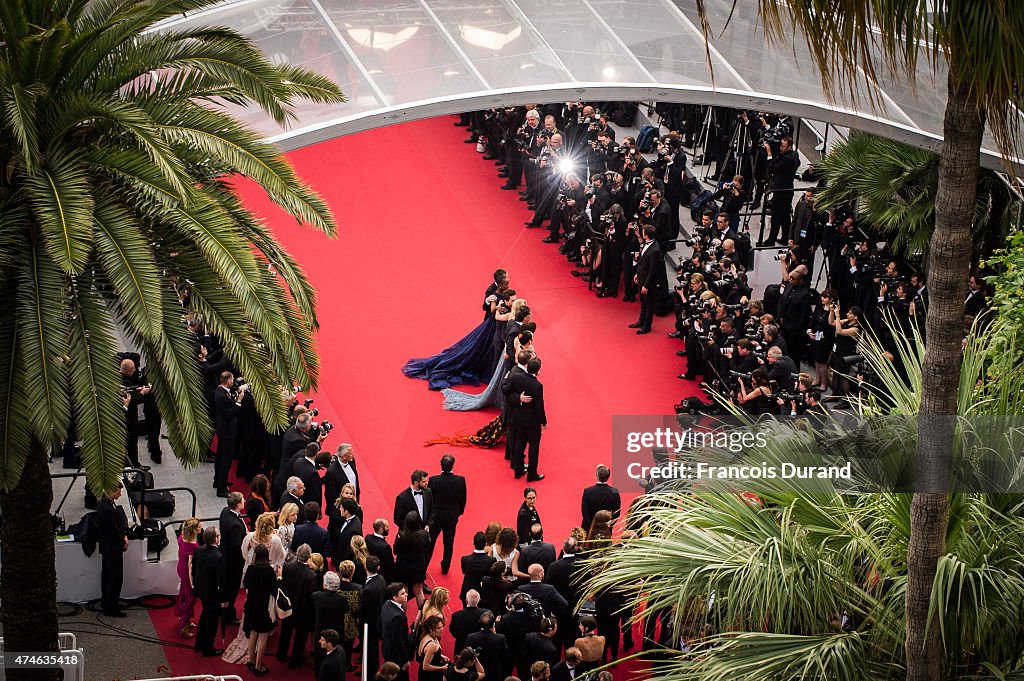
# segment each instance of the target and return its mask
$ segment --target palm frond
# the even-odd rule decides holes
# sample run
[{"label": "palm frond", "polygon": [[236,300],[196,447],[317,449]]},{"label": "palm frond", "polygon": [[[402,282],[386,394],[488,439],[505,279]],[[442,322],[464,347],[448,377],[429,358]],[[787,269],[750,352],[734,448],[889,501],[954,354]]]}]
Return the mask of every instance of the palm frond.
[{"label": "palm frond", "polygon": [[35,102],[44,92],[44,88],[39,84],[27,86],[16,82],[10,82],[0,93],[0,99],[7,122],[6,127],[21,147],[21,160],[29,173],[34,172],[39,153],[39,134],[36,118],[37,113]]},{"label": "palm frond", "polygon": [[53,154],[48,157],[46,165],[26,177],[25,184],[31,205],[46,245],[47,252],[64,272],[71,274],[80,273],[85,266],[91,249],[92,232],[90,228],[93,202],[87,175],[82,165],[74,159]]},{"label": "palm frond", "polygon": [[14,286],[5,286],[0,309],[0,392],[0,490],[8,491],[15,487],[21,476],[29,450],[31,439],[30,421],[25,417],[28,411],[26,392],[27,377],[23,367],[16,329],[16,315],[14,307]]}]

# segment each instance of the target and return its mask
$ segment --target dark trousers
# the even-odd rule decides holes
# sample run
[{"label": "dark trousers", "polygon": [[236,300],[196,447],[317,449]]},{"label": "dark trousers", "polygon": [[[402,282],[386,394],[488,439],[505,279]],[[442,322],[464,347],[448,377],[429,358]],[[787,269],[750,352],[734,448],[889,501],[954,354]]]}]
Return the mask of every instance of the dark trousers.
[{"label": "dark trousers", "polygon": [[218,490],[226,490],[227,481],[231,466],[233,462],[235,449],[235,437],[223,437],[218,433],[218,442],[215,465],[215,471],[214,486]]},{"label": "dark trousers", "polygon": [[513,438],[512,461],[513,469],[517,471],[524,469],[524,460],[527,447],[529,447],[528,463],[526,467],[528,474],[532,476],[537,474],[539,455],[539,447],[541,436],[541,426],[517,425],[509,425],[509,436]]},{"label": "dark trousers", "polygon": [[227,559],[227,551],[225,551],[225,599],[229,604],[226,609],[230,611],[233,620],[235,617],[235,601],[240,588],[244,563],[240,550],[238,550],[238,558]]},{"label": "dark trousers", "polygon": [[369,629],[369,637],[363,642],[362,649],[362,665],[368,669],[368,678],[374,678],[380,666],[380,645],[379,638],[375,630],[375,623],[370,623]]},{"label": "dark trousers", "polygon": [[638,321],[641,325],[641,329],[650,330],[653,321],[654,311],[653,291],[649,289],[647,294],[640,292],[640,315]]},{"label": "dark trousers", "polygon": [[120,611],[119,600],[123,582],[123,553],[119,551],[112,551],[101,556],[101,610],[106,613]]},{"label": "dark trousers", "polygon": [[[306,642],[312,628],[309,623],[298,620],[293,616],[281,620],[281,634],[276,657],[283,662],[288,656],[288,647],[292,645],[291,661],[301,663],[304,659]],[[294,645],[292,643],[294,637]]]},{"label": "dark trousers", "polygon": [[792,191],[778,190],[778,193],[773,193],[771,201],[771,227],[767,242],[771,243],[781,236],[784,238],[789,234],[790,229],[792,206]]},{"label": "dark trousers", "polygon": [[788,354],[793,360],[796,365],[798,374],[805,351],[807,339],[806,331],[798,329],[796,330],[782,331],[782,336],[786,342]]},{"label": "dark trousers", "polygon": [[431,552],[436,544],[440,535],[444,533],[443,544],[443,555],[441,561],[441,566],[442,572],[446,573],[449,569],[452,562],[454,541],[458,517],[441,519],[436,517],[434,523],[431,527]]},{"label": "dark trousers", "polygon": [[204,653],[212,653],[215,648],[215,639],[217,627],[221,612],[220,604],[217,602],[208,602],[204,601],[202,605],[202,611],[198,619],[194,646],[195,650]]}]

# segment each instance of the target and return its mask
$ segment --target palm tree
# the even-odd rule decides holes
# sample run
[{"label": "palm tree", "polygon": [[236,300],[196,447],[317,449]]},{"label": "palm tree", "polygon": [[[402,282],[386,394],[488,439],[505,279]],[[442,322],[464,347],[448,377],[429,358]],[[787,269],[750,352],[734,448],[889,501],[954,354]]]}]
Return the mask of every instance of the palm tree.
[{"label": "palm tree", "polygon": [[195,466],[211,440],[196,355],[182,322],[183,307],[176,290],[188,289],[190,311],[200,315],[250,382],[259,413],[270,429],[286,425],[281,385],[316,386],[319,362],[311,339],[317,327],[314,292],[297,265],[235,195],[233,178],[250,177],[295,219],[330,235],[337,229],[324,202],[299,179],[278,151],[227,113],[223,104],[259,107],[283,125],[299,98],[328,104],[344,100],[335,83],[301,68],[272,64],[246,37],[218,27],[158,28],[160,21],[214,4],[217,0],[25,0],[0,3],[0,310],[0,507],[4,515],[0,585],[6,650],[55,650],[57,645],[56,590],[52,528],[48,517],[52,494],[45,456],[65,438],[72,415],[83,443],[83,460],[90,488],[99,495],[116,487],[124,458],[125,421],[119,395],[114,328],[120,326],[148,359],[147,369],[175,456]]},{"label": "palm tree", "polygon": [[[849,495],[829,481],[758,480],[756,502],[722,486],[710,485],[699,494],[651,493],[629,512],[646,518],[646,532],[587,561],[589,594],[610,588],[624,591],[627,602],[646,602],[648,610],[674,612],[675,631],[689,642],[690,653],[674,652],[659,668],[657,678],[685,681],[752,681],[788,679],[831,681],[894,680],[906,677],[906,592],[909,587],[908,547],[912,532],[912,495],[889,491]],[[960,493],[951,497],[954,522],[946,527],[947,552],[938,561],[935,586],[928,601],[944,661],[941,679],[1024,678],[1024,621],[1018,616],[1024,597],[1024,494]],[[883,448],[896,443],[896,464],[914,460],[914,420],[871,418],[882,414],[913,415],[920,409],[921,346],[898,342],[897,357],[908,368],[909,381],[903,378],[878,341],[871,340],[864,355],[893,399],[886,407],[869,397],[859,404],[858,441],[838,440],[863,454],[866,435]],[[1024,372],[1017,357],[991,358],[986,349],[996,336],[1011,332],[999,324],[970,340],[958,392],[963,434],[975,426],[992,424],[986,416],[1018,413],[1023,406]],[[814,437],[791,424],[757,423],[773,435],[751,462],[829,462],[836,437]],[[999,449],[1008,466],[1017,466],[1022,436],[1018,428],[1012,442],[990,429],[981,442]],[[967,470],[979,447],[964,448],[957,470]],[[861,474],[870,474],[877,461],[860,460]],[[843,433],[838,420],[819,429]]]},{"label": "palm tree", "polygon": [[[931,152],[890,139],[853,131],[849,137],[833,147],[815,166],[815,171],[826,185],[817,195],[817,206],[826,209],[846,203],[856,202],[860,219],[890,237],[894,252],[914,256],[926,254],[935,224],[935,201],[938,184],[939,156]],[[1006,182],[994,171],[981,169],[977,188],[972,233],[973,261],[991,256],[985,249],[1004,242],[1012,213],[1008,208],[1015,199]]]},{"label": "palm tree", "polygon": [[[1024,17],[1017,4],[1009,1],[927,0],[758,0],[759,12],[771,40],[785,43],[793,39],[794,25],[802,35],[818,67],[826,93],[845,92],[852,97],[877,98],[875,91],[855,92],[865,76],[870,84],[883,69],[913,86],[918,58],[947,66],[946,101],[935,208],[935,223],[928,254],[928,286],[931,298],[926,317],[928,345],[923,365],[920,419],[928,422],[917,442],[917,458],[931,466],[930,472],[942,478],[941,462],[953,439],[945,417],[956,413],[958,379],[960,375],[963,310],[971,253],[964,245],[969,242],[980,166],[979,159],[986,122],[1003,152],[1015,159],[1019,125],[1017,103],[1024,78],[1024,51],[1019,49]],[[907,626],[907,678],[911,681],[938,680],[941,675],[942,658],[938,631],[928,608],[939,560],[944,554],[950,501],[939,485],[919,488],[911,507],[912,532],[908,547]],[[702,0],[697,1],[706,38],[710,34]]]}]

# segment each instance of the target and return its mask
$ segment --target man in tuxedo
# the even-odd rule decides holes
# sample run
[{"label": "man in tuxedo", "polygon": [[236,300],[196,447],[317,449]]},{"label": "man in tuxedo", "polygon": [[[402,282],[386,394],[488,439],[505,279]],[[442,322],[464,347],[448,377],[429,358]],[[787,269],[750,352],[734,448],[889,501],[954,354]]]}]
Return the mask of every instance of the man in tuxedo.
[{"label": "man in tuxedo", "polygon": [[[101,601],[103,614],[113,617],[122,618],[127,616],[120,610],[119,599],[123,583],[123,555],[128,546],[127,534],[128,530],[127,521],[124,510],[115,503],[122,495],[119,485],[114,491],[100,500],[97,506],[96,515],[98,534],[97,547],[101,555]],[[15,518],[10,518],[7,522],[14,522]]]},{"label": "man in tuxedo", "polygon": [[544,569],[540,564],[534,563],[528,567],[530,582],[519,585],[518,590],[528,594],[539,602],[547,615],[562,619],[569,610],[568,602],[552,585],[544,583]]},{"label": "man in tuxedo", "polygon": [[589,531],[595,514],[601,510],[606,510],[612,513],[613,524],[621,512],[621,497],[619,491],[608,483],[611,471],[606,465],[601,464],[596,467],[596,484],[586,488],[583,493],[581,505],[582,519],[582,527],[585,531]]},{"label": "man in tuxedo", "polygon": [[[575,557],[577,546],[575,538],[568,537],[563,544],[562,556],[553,562],[545,571],[544,582],[550,584],[569,604],[576,604],[579,600],[579,594],[573,579],[575,575]],[[574,640],[575,634],[571,633],[575,630],[571,614],[559,617],[558,638],[563,644],[570,645]]]},{"label": "man in tuxedo", "polygon": [[582,676],[583,669],[580,668],[583,662],[582,654],[576,647],[570,647],[566,651],[564,660],[560,662],[551,670],[550,681],[574,681],[578,675]]},{"label": "man in tuxedo", "polygon": [[318,645],[323,652],[323,657],[316,676],[316,681],[344,681],[347,666],[346,654],[340,643],[340,636],[337,630],[331,629],[326,629],[321,632]]},{"label": "man in tuxedo", "polygon": [[463,576],[463,580],[460,592],[460,598],[465,606],[468,606],[467,595],[470,590],[479,591],[482,587],[482,579],[489,574],[491,566],[496,562],[496,557],[487,555],[485,551],[486,541],[486,533],[477,531],[474,536],[473,541],[474,549],[472,553],[464,556],[460,560]]},{"label": "man in tuxedo", "polygon": [[[276,657],[282,663],[288,660],[289,668],[298,668],[304,661],[306,640],[315,625],[315,615],[311,599],[312,595],[319,587],[318,575],[307,565],[312,552],[309,544],[301,544],[295,553],[295,561],[285,561],[282,571],[280,587],[290,600],[292,605],[292,615],[281,621],[281,632]],[[294,638],[290,660],[288,654],[288,649]]]},{"label": "man in tuxedo", "polygon": [[326,457],[326,453],[312,452],[308,448],[304,450],[304,456],[298,459],[294,464],[292,474],[302,480],[304,492],[301,496],[302,503],[298,505],[301,507],[308,502],[315,502],[319,505],[323,500],[323,486],[320,474],[320,466],[321,456]]},{"label": "man in tuxedo", "polygon": [[329,509],[334,507],[336,499],[340,496],[341,489],[345,484],[350,483],[355,487],[356,499],[358,503],[361,495],[361,488],[359,484],[355,458],[352,445],[347,443],[339,445],[323,479],[325,508]]},{"label": "man in tuxedo", "polygon": [[287,479],[285,492],[280,497],[278,508],[282,508],[286,503],[293,503],[300,508],[304,506],[302,498],[305,493],[305,483],[297,476],[292,475]]},{"label": "man in tuxedo", "polygon": [[292,551],[296,551],[302,544],[308,544],[313,552],[325,557],[332,556],[332,547],[330,535],[327,529],[320,527],[318,523],[321,516],[319,505],[315,502],[308,502],[302,506],[302,514],[305,521],[294,528],[292,543],[290,547]]},{"label": "man in tuxedo", "polygon": [[637,322],[631,324],[628,328],[635,328],[637,334],[645,334],[650,333],[654,314],[655,303],[660,295],[664,295],[667,284],[667,277],[662,253],[655,239],[657,233],[654,225],[643,225],[643,242],[634,279],[640,291],[640,317]]},{"label": "man in tuxedo", "polygon": [[213,483],[219,497],[227,497],[230,482],[227,478],[234,458],[237,435],[237,417],[247,385],[243,385],[237,394],[232,391],[234,378],[230,371],[223,371],[220,376],[220,384],[214,394],[215,425],[217,438],[217,448],[215,464],[215,475]]},{"label": "man in tuxedo", "polygon": [[789,284],[781,295],[778,310],[778,316],[781,335],[785,342],[787,353],[793,360],[798,372],[803,357],[807,339],[807,331],[814,300],[810,287],[806,283],[806,277],[803,271],[798,268],[789,273]]},{"label": "man in tuxedo", "polygon": [[[309,442],[289,458],[281,462],[280,468],[276,471],[272,487],[272,495],[275,500],[280,500],[288,488],[288,484],[292,478],[297,477],[296,472],[297,463],[302,459],[307,457],[315,460],[321,446],[315,442]],[[295,496],[301,497],[304,491]],[[281,505],[286,502],[281,501]]]},{"label": "man in tuxedo", "polygon": [[210,657],[222,654],[223,650],[214,647],[217,626],[222,611],[228,604],[225,562],[219,546],[220,534],[216,527],[206,527],[203,533],[203,545],[196,548],[192,562],[192,579],[195,593],[202,605],[202,611],[198,621],[194,646],[195,650],[201,652],[204,657]]},{"label": "man in tuxedo", "polygon": [[[541,360],[533,356],[526,365],[527,373],[511,372],[503,382],[502,390],[508,397],[506,404],[508,435],[513,441],[511,456],[512,466],[517,479],[526,473],[529,482],[542,480],[545,476],[538,472],[539,449],[542,432],[547,426],[547,422],[544,403],[543,386],[537,377],[541,367]],[[528,466],[524,464],[524,456],[529,446]]]},{"label": "man in tuxedo", "polygon": [[490,610],[484,610],[479,619],[478,626],[479,630],[467,636],[466,641],[466,646],[479,650],[479,658],[485,672],[485,678],[504,679],[507,671],[506,658],[508,654],[508,646],[504,635],[496,633],[495,628],[496,618]]},{"label": "man in tuxedo", "polygon": [[795,174],[800,164],[799,155],[793,147],[793,140],[789,136],[781,138],[779,154],[774,155],[770,145],[766,142],[763,146],[767,153],[767,170],[772,177],[771,190],[771,227],[767,241],[757,246],[772,246],[780,235],[784,240],[789,233],[792,214]]},{"label": "man in tuxedo", "polygon": [[976,318],[984,312],[988,307],[988,301],[986,300],[984,283],[978,274],[972,274],[969,279],[969,290],[964,305],[964,315]]},{"label": "man in tuxedo", "polygon": [[516,313],[515,318],[507,322],[504,332],[504,337],[505,349],[504,360],[509,369],[516,358],[515,341],[521,331],[524,324],[532,320],[532,313],[528,305],[523,305]]},{"label": "man in tuxedo", "polygon": [[411,475],[411,487],[404,490],[396,497],[394,512],[394,521],[397,527],[402,528],[407,514],[412,511],[416,511],[419,515],[422,522],[424,530],[430,531],[434,524],[434,515],[435,511],[432,491],[428,487],[428,475],[425,471],[417,469]]},{"label": "man in tuxedo", "polygon": [[[338,592],[341,582],[337,573],[330,571],[323,576],[323,589],[314,593],[311,597],[314,613],[314,634],[313,639],[318,641],[325,630],[331,629],[344,631],[344,627],[346,614],[350,612],[349,599]],[[314,669],[318,673],[324,658],[324,653],[322,649],[316,648],[314,659]]]},{"label": "man in tuxedo", "polygon": [[368,677],[374,677],[379,666],[380,650],[380,640],[378,625],[382,608],[386,599],[386,590],[387,584],[384,578],[380,573],[381,561],[376,555],[370,555],[366,561],[367,578],[363,588],[360,612],[361,618],[361,625],[368,625],[367,629],[369,634],[363,648],[363,663],[368,669]]},{"label": "man in tuxedo", "polygon": [[556,560],[556,552],[553,545],[543,541],[543,527],[538,523],[533,523],[530,528],[530,542],[521,549],[518,564],[519,570],[526,574],[530,566],[537,563],[544,569]]},{"label": "man in tuxedo", "polygon": [[651,212],[649,222],[655,229],[656,239],[659,245],[663,247],[669,245],[666,243],[673,238],[672,233],[672,223],[669,204],[663,200],[661,191],[656,189],[650,192]]},{"label": "man in tuxedo", "polygon": [[368,551],[370,555],[378,558],[380,562],[380,573],[386,584],[394,581],[394,571],[395,563],[393,550],[387,539],[390,529],[388,520],[384,518],[377,518],[373,523],[373,533],[365,536]]},{"label": "man in tuxedo", "polygon": [[225,573],[224,599],[227,603],[226,609],[230,615],[232,621],[237,620],[234,605],[240,587],[245,559],[241,551],[242,543],[247,533],[247,529],[242,515],[244,496],[238,492],[232,492],[228,495],[226,507],[220,512],[219,523],[221,550],[223,556]]},{"label": "man in tuxedo", "polygon": [[[527,373],[527,364],[533,355],[525,349],[514,355],[508,355],[514,359],[505,361],[510,363],[510,368],[503,378],[500,387],[505,397],[502,414],[507,425],[511,400],[510,393],[512,387],[511,380],[514,375]],[[505,457],[513,471],[518,472],[512,461],[513,441],[511,437],[505,436]],[[532,398],[525,396],[522,400],[529,402]]]},{"label": "man in tuxedo", "polygon": [[526,595],[513,593],[511,597],[511,612],[502,615],[497,625],[497,632],[505,636],[510,656],[514,663],[520,678],[524,678],[532,661],[527,659],[523,655],[526,635],[533,630],[531,615],[525,611]]},{"label": "man in tuxedo", "polygon": [[449,631],[454,638],[454,650],[461,652],[465,648],[467,636],[479,630],[479,619],[485,610],[479,607],[480,595],[478,591],[471,589],[466,593],[465,600],[466,604],[464,608],[452,613],[449,627]]},{"label": "man in tuxedo", "polygon": [[408,593],[404,584],[398,583],[392,583],[387,586],[386,591],[387,600],[383,604],[379,621],[379,626],[383,659],[395,663],[401,670],[398,677],[399,681],[408,681],[410,659],[407,645],[409,625],[404,605],[408,602]]},{"label": "man in tuxedo", "polygon": [[428,487],[435,498],[434,517],[431,533],[431,552],[436,544],[439,536],[443,533],[443,556],[441,562],[441,571],[444,575],[448,574],[452,558],[456,528],[459,518],[465,511],[467,500],[467,489],[465,477],[452,473],[456,458],[450,454],[446,454],[440,459],[441,474],[430,477]]},{"label": "man in tuxedo", "polygon": [[343,560],[354,561],[355,557],[351,547],[351,541],[354,536],[362,536],[362,529],[361,522],[357,514],[359,509],[358,505],[353,499],[342,499],[341,509],[336,509],[332,512],[328,529],[331,539],[331,544],[333,548],[332,557],[333,566],[337,570]]},{"label": "man in tuxedo", "polygon": [[277,469],[272,490],[274,499],[279,498],[284,489],[283,483],[294,473],[287,465],[310,444],[315,442],[318,452],[320,446],[327,435],[322,432],[316,439],[312,437],[314,433],[311,428],[313,416],[307,412],[297,415],[294,426],[286,431],[282,439],[281,456]]}]

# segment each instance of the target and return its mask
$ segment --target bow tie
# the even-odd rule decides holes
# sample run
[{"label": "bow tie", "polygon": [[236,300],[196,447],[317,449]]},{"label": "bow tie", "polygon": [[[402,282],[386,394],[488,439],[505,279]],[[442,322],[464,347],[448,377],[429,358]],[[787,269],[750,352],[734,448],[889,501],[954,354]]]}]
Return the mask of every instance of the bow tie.
[{"label": "bow tie", "polygon": [[423,492],[421,491],[415,491],[414,490],[413,495],[418,496],[422,496]]}]

